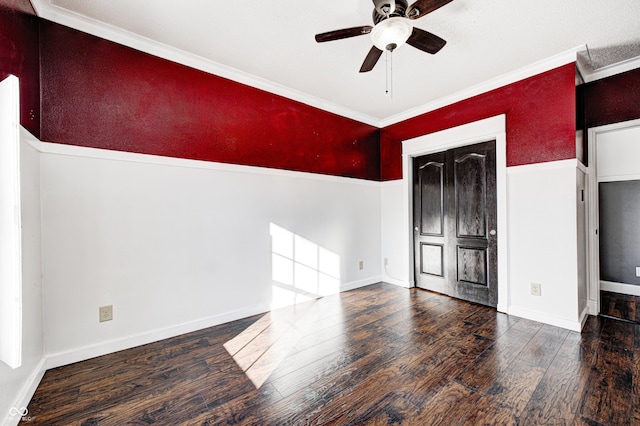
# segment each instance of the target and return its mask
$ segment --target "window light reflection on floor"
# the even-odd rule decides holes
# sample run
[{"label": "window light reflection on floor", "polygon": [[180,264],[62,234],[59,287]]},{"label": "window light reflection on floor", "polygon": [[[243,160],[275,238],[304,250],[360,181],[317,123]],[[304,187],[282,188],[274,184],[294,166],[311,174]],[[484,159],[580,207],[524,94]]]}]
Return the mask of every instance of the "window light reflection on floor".
[{"label": "window light reflection on floor", "polygon": [[[340,289],[340,256],[286,229],[271,223],[270,230],[272,245],[272,310],[237,336],[225,343],[224,347],[252,382],[259,389],[296,344],[310,329],[317,321],[319,314],[319,304],[311,301],[326,296],[338,293]],[[297,306],[304,302],[311,302]]]}]

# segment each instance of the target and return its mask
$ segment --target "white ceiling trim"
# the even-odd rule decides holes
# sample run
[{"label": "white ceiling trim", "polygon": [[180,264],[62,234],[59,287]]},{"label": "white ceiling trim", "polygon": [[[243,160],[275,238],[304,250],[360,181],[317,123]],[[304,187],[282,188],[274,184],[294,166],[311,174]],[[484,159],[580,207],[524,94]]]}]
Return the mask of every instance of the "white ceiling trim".
[{"label": "white ceiling trim", "polygon": [[591,82],[609,77],[632,70],[640,68],[640,56],[623,61],[595,70],[591,70],[588,65],[579,60],[577,62],[580,73],[586,83]]},{"label": "white ceiling trim", "polygon": [[586,46],[582,45],[517,70],[497,77],[480,84],[413,109],[408,110],[400,114],[381,120],[381,128],[392,125],[417,116],[423,114],[427,113],[454,103],[512,84],[516,82],[542,73],[570,63],[575,63],[577,59],[577,53],[584,50]]}]

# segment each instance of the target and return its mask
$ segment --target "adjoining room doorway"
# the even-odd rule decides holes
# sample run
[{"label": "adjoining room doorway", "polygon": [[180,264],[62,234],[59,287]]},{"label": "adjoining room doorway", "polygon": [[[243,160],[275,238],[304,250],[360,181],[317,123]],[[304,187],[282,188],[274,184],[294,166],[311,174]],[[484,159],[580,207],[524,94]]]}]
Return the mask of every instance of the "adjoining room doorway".
[{"label": "adjoining room doorway", "polygon": [[640,322],[640,223],[637,219],[637,213],[640,209],[640,165],[637,161],[637,157],[640,152],[640,120],[633,120],[589,129],[589,183],[590,189],[589,234],[589,297],[593,312],[634,322]]}]

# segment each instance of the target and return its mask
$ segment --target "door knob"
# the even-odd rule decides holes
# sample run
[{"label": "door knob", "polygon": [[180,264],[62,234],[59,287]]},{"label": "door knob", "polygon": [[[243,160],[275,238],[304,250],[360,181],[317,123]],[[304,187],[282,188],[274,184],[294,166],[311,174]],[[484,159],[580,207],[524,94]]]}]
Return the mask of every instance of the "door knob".
[{"label": "door knob", "polygon": [[416,232],[420,230],[418,229],[420,228],[416,227],[414,229]]},{"label": "door knob", "polygon": [[495,236],[497,232],[495,231],[497,230],[491,230],[490,233],[491,236]]}]

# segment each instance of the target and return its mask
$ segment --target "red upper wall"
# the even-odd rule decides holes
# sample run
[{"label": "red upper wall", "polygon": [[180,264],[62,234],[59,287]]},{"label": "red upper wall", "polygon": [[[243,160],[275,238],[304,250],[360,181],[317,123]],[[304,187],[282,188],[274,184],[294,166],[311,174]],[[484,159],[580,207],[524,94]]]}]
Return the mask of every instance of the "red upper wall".
[{"label": "red upper wall", "polygon": [[27,6],[21,3],[22,7],[18,8],[18,2],[14,0],[8,4],[4,0],[0,1],[0,81],[10,74],[17,76],[20,82],[20,123],[35,136],[40,137],[40,108],[39,47],[38,19],[34,16],[27,14],[22,11]]},{"label": "red upper wall", "polygon": [[575,64],[569,64],[553,70],[465,100],[387,127],[381,130],[381,180],[392,180],[402,178],[401,141],[501,114],[506,114],[507,138],[507,165],[512,166],[573,158],[576,158],[576,125]]},{"label": "red upper wall", "polygon": [[581,96],[584,106],[584,119],[586,128],[604,125],[636,119],[640,118],[640,68],[580,86]]},{"label": "red upper wall", "polygon": [[43,112],[42,139],[50,142],[149,154],[319,173],[375,180],[379,180],[379,129],[284,98],[150,55],[43,20],[41,24],[41,44]]}]

